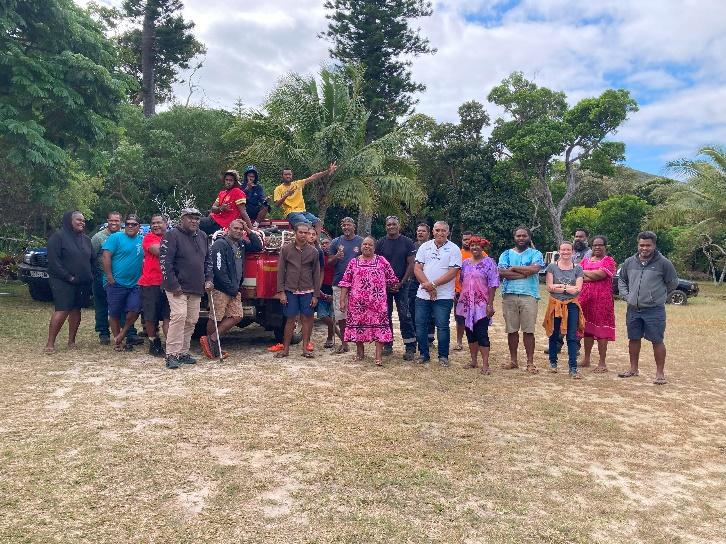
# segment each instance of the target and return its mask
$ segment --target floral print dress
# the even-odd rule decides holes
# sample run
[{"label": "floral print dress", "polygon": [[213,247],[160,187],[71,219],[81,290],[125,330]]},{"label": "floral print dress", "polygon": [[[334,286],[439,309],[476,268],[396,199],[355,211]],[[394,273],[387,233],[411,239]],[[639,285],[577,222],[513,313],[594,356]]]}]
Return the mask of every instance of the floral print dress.
[{"label": "floral print dress", "polygon": [[584,335],[598,339],[615,340],[615,321],[613,291],[612,283],[616,270],[616,264],[613,258],[608,255],[599,260],[595,260],[591,257],[586,258],[581,261],[580,266],[586,271],[602,270],[606,275],[602,280],[584,282],[579,298],[585,320]]},{"label": "floral print dress", "polygon": [[350,261],[338,286],[349,288],[348,301],[348,310],[344,337],[345,341],[358,342],[392,342],[392,334],[388,319],[387,302],[387,286],[398,283],[398,279],[390,264],[384,257],[377,255],[370,259],[366,259],[360,256]]}]

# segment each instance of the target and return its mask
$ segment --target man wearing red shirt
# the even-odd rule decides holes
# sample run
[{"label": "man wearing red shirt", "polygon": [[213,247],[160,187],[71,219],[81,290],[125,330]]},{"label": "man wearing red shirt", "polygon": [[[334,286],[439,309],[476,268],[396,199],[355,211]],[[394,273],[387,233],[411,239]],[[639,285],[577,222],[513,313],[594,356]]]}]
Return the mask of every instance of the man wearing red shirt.
[{"label": "man wearing red shirt", "polygon": [[211,213],[200,222],[199,228],[210,236],[220,229],[227,228],[232,221],[236,219],[241,219],[246,223],[248,228],[252,229],[252,223],[246,210],[246,195],[241,188],[240,177],[237,171],[233,170],[228,170],[224,175],[224,188],[220,191],[211,208]]},{"label": "man wearing red shirt", "polygon": [[161,287],[162,281],[162,276],[159,259],[161,241],[167,229],[166,220],[161,214],[154,214],[151,219],[151,230],[143,239],[142,246],[144,254],[142,268],[142,274],[138,282],[141,287],[142,305],[144,320],[144,325],[150,342],[149,353],[154,356],[163,357],[165,352],[157,335],[158,323],[162,320],[162,328],[166,339],[170,316],[168,300],[164,291]]}]

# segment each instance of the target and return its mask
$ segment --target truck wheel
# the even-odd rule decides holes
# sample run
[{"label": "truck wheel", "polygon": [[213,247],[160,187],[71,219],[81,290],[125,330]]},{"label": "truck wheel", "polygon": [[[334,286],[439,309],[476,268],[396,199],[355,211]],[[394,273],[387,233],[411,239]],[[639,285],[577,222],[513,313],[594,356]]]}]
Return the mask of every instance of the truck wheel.
[{"label": "truck wheel", "polygon": [[668,298],[668,303],[676,305],[683,305],[687,304],[688,299],[687,295],[684,291],[678,290],[674,290],[676,291],[671,292]]},{"label": "truck wheel", "polygon": [[49,286],[41,284],[35,283],[29,283],[28,285],[31,298],[36,301],[44,302],[48,302],[53,300],[52,294],[50,290]]},{"label": "truck wheel", "polygon": [[[275,327],[273,330],[276,343],[282,343],[284,340],[284,330],[286,319],[285,319],[281,327]],[[290,344],[296,344],[300,343],[302,339],[301,325],[298,321]]]}]

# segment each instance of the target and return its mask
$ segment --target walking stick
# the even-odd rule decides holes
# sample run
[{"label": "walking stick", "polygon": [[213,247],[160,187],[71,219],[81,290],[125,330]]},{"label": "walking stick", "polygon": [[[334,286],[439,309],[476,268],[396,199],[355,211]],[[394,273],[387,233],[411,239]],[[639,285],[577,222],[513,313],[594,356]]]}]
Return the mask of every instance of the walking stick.
[{"label": "walking stick", "polygon": [[215,332],[218,346],[219,360],[221,362],[223,362],[223,356],[221,348],[221,344],[217,322],[215,305],[213,299],[211,291],[208,296],[212,310],[212,316],[213,316]]}]

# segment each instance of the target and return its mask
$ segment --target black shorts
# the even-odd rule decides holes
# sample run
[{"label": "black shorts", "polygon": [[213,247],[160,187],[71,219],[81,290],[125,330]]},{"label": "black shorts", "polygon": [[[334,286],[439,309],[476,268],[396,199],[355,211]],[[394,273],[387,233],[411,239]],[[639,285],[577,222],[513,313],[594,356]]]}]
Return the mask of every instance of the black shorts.
[{"label": "black shorts", "polygon": [[666,326],[666,313],[665,306],[652,307],[639,309],[628,305],[626,313],[626,327],[629,340],[637,340],[645,338],[655,344],[663,343]]},{"label": "black shorts", "polygon": [[141,286],[142,309],[145,322],[156,323],[170,319],[170,309],[167,297],[165,291],[159,286]]},{"label": "black shorts", "polygon": [[68,311],[79,310],[89,305],[92,284],[72,284],[66,281],[56,278],[50,277],[49,282],[56,311]]}]

